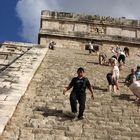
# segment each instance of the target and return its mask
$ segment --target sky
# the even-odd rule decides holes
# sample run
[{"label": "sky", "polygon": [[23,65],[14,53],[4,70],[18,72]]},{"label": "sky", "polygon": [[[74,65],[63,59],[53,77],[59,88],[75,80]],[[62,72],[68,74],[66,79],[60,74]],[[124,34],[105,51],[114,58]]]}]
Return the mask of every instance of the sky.
[{"label": "sky", "polygon": [[131,19],[136,19],[140,20],[140,0],[1,0],[0,5],[1,5],[0,12],[0,42],[7,41],[29,42],[33,43],[37,43],[37,39],[39,30],[40,18],[41,10],[62,11],[65,12],[84,13],[87,14],[104,16],[121,17],[125,17]]}]

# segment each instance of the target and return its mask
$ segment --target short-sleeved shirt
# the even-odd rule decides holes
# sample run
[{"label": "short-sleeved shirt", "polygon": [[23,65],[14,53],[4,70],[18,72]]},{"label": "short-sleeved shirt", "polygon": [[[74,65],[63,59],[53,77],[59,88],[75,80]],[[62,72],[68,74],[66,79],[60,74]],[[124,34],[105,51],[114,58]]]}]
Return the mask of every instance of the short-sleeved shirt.
[{"label": "short-sleeved shirt", "polygon": [[140,72],[135,72],[136,78],[138,81],[140,78]]},{"label": "short-sleeved shirt", "polygon": [[74,77],[70,83],[69,87],[70,86],[74,88],[73,89],[72,91],[76,93],[85,93],[86,88],[89,88],[91,85],[88,79],[89,78],[84,77],[80,78],[78,77]]},{"label": "short-sleeved shirt", "polygon": [[125,53],[122,51],[121,50],[120,55],[122,55],[126,57]]},{"label": "short-sleeved shirt", "polygon": [[91,49],[92,51],[93,47],[93,46],[90,42],[89,45],[89,49]]},{"label": "short-sleeved shirt", "polygon": [[127,78],[124,80],[129,82],[129,86],[130,85],[134,82],[136,81],[136,77],[135,74],[130,74],[126,77]]}]

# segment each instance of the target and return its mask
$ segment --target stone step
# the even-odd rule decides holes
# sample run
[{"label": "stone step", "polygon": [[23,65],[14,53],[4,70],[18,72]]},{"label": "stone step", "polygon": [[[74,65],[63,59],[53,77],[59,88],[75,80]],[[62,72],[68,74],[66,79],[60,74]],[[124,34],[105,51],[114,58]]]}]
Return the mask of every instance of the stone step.
[{"label": "stone step", "polygon": [[[98,57],[95,55],[88,55],[88,52],[84,51],[75,50],[69,49],[58,49],[57,47],[55,51],[49,50],[42,63],[31,82],[25,94],[19,104],[11,120],[8,124],[2,136],[5,139],[10,139],[14,138],[23,140],[24,139],[38,140],[39,139],[44,140],[48,139],[49,140],[64,140],[116,140],[135,140],[139,139],[140,129],[140,120],[139,118],[140,114],[140,110],[138,105],[133,103],[134,95],[120,82],[121,87],[119,93],[114,95],[106,91],[107,87],[106,74],[110,71],[111,67],[104,66],[98,65]],[[87,91],[87,97],[85,115],[85,119],[78,121],[73,121],[72,119],[65,115],[65,111],[70,111],[69,96],[70,92],[69,90],[65,96],[62,93],[64,87],[68,85],[73,76],[76,76],[76,72],[77,68],[81,66],[85,68],[86,74],[92,84],[94,88],[94,92],[95,100],[91,100],[90,97],[89,91]],[[131,67],[134,62],[136,66],[140,61],[140,60],[135,58],[135,53],[139,53],[137,49],[133,48],[134,49],[130,57],[131,61],[127,61],[127,65]],[[123,71],[121,71],[121,81],[123,81],[125,76],[129,73],[128,67],[124,67]]]}]

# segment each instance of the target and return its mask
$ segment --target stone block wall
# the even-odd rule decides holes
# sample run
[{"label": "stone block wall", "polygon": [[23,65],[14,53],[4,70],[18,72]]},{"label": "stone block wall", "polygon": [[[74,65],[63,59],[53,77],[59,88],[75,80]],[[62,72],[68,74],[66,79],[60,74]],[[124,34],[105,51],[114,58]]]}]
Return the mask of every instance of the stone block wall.
[{"label": "stone block wall", "polygon": [[124,29],[112,27],[107,27],[106,30],[106,35],[112,35],[110,36],[114,35],[113,36],[115,35],[125,37],[136,38],[136,31],[129,29]]},{"label": "stone block wall", "polygon": [[46,37],[48,38],[44,37],[41,37],[40,42],[40,44],[45,44],[47,48],[49,44],[50,41],[51,43],[52,39],[55,43],[56,41],[56,47],[58,47],[63,48],[61,47],[75,49],[84,50],[85,48],[85,43],[87,43],[82,40],[73,39],[60,37]]},{"label": "stone block wall", "polygon": [[[88,40],[96,40],[104,42],[109,42],[116,43],[118,42],[130,44],[140,44],[140,21],[121,18],[116,18],[92,15],[77,14],[73,13],[56,12],[46,11],[42,11],[41,15],[41,19],[39,36],[38,40],[39,44],[45,45],[45,44],[49,43],[50,40],[56,40],[59,47],[65,47],[69,46],[73,48],[77,48],[83,46],[85,45],[81,45],[82,42],[86,42]],[[64,42],[61,41],[63,40]],[[68,43],[63,43],[66,42]],[[71,45],[66,45],[69,44]]]}]

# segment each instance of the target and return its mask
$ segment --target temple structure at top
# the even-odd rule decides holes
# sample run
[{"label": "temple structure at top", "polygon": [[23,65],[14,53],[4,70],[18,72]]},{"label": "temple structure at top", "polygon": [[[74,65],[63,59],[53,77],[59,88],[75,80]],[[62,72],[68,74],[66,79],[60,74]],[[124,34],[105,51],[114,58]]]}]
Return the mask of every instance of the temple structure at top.
[{"label": "temple structure at top", "polygon": [[48,44],[52,40],[56,42],[58,47],[65,47],[70,48],[85,49],[85,43],[88,41],[93,41],[104,44],[119,44],[133,46],[137,46],[137,48],[140,44],[140,21],[138,20],[126,19],[125,17],[117,18],[101,16],[93,15],[77,14],[73,13],[57,12],[44,10],[41,13],[40,29],[38,37],[38,43],[42,45],[44,45]]}]

